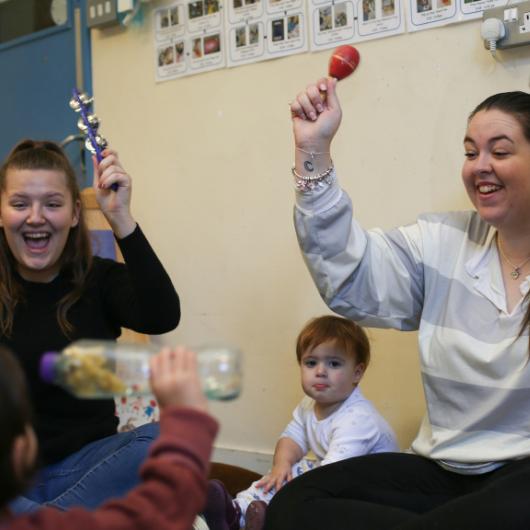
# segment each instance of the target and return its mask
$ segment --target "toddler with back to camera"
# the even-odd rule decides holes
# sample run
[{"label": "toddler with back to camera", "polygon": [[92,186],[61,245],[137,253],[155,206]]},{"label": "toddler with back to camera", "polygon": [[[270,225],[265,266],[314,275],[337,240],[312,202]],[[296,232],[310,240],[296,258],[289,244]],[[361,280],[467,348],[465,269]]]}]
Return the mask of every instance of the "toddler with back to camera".
[{"label": "toddler with back to camera", "polygon": [[218,423],[207,411],[207,401],[201,389],[195,353],[182,347],[172,349],[164,348],[150,359],[150,385],[161,409],[160,434],[149,450],[149,454],[141,468],[139,484],[123,497],[111,499],[93,511],[80,506],[62,512],[50,504],[28,514],[14,514],[8,504],[35,479],[38,444],[33,425],[30,398],[23,370],[15,357],[5,348],[0,345],[0,421],[3,427],[0,449],[0,526],[5,530],[54,530],[60,528],[70,528],[100,530],[189,530],[204,503],[212,444],[218,429]]}]

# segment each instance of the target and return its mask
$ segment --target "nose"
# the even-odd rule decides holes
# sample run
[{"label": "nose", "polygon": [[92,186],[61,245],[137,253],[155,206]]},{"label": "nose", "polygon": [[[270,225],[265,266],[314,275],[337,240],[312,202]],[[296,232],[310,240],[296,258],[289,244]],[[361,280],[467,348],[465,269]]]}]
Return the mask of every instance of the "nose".
[{"label": "nose", "polygon": [[316,373],[317,377],[325,377],[327,374],[325,363],[318,363],[317,366]]},{"label": "nose", "polygon": [[42,213],[42,209],[40,205],[38,204],[37,204],[32,205],[32,206],[27,219],[27,223],[30,224],[40,224],[44,222],[44,218]]},{"label": "nose", "polygon": [[492,172],[491,157],[489,153],[482,151],[476,158],[473,162],[473,170],[475,174],[480,175],[484,174],[488,174]]}]

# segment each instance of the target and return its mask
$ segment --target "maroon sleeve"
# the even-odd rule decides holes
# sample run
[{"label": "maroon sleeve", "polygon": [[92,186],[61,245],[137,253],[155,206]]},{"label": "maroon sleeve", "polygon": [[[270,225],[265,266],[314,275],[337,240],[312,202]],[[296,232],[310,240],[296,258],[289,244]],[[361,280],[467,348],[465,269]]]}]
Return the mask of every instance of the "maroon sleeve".
[{"label": "maroon sleeve", "polygon": [[50,508],[44,508],[35,513],[14,518],[0,526],[4,530],[56,530],[61,527],[79,530],[191,530],[194,519],[205,505],[207,477],[213,441],[218,429],[218,424],[211,416],[190,408],[172,407],[161,412],[161,435],[152,447],[148,458],[141,469],[142,483],[131,491],[124,499],[109,501],[100,508],[92,512],[79,508],[63,512]]}]

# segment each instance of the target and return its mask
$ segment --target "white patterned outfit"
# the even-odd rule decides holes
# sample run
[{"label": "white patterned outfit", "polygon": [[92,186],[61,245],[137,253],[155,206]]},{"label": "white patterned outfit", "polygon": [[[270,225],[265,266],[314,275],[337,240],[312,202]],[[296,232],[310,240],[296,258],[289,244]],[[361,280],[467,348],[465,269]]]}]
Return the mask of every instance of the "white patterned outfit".
[{"label": "white patterned outfit", "polygon": [[[311,452],[314,457],[305,457],[292,466],[292,477],[294,478],[316,467],[352,457],[371,453],[394,452],[399,450],[393,430],[371,403],[363,396],[358,386],[335,412],[323,420],[318,420],[314,411],[315,401],[307,396],[303,398],[293,412],[293,418],[279,438],[289,438],[299,445],[305,455]],[[257,480],[247,489],[239,493],[235,500],[242,512],[242,526],[244,526],[244,515],[249,504],[254,500],[263,500],[268,504],[276,492],[274,488],[266,494],[261,488],[256,488]]]}]

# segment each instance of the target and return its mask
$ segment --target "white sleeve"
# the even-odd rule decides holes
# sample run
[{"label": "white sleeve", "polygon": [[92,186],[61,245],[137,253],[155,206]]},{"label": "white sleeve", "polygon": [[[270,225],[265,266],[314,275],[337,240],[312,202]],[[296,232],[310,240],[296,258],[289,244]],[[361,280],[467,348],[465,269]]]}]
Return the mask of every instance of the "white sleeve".
[{"label": "white sleeve", "polygon": [[284,430],[280,436],[280,438],[286,437],[291,439],[299,445],[305,455],[309,451],[304,418],[305,413],[302,404],[299,404],[295,409],[293,413],[293,418]]},{"label": "white sleeve", "polygon": [[417,329],[420,321],[424,294],[421,229],[416,224],[385,233],[378,229],[366,231],[354,220],[351,202],[347,194],[334,192],[338,186],[335,182],[322,196],[316,196],[312,202],[306,197],[299,199],[294,213],[295,226],[300,247],[309,270],[322,297],[332,310],[367,326],[390,327],[405,330]]}]

